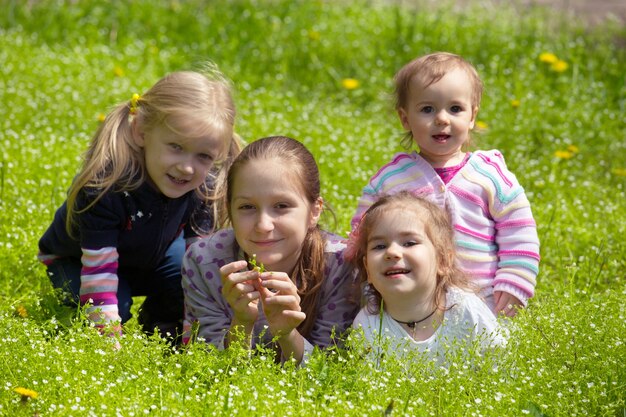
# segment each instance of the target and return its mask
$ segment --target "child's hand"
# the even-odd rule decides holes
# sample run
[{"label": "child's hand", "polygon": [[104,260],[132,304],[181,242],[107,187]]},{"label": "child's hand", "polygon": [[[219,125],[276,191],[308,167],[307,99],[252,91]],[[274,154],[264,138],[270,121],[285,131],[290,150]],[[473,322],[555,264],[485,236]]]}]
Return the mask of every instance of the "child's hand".
[{"label": "child's hand", "polygon": [[300,297],[297,292],[297,288],[288,275],[282,272],[265,272],[260,275],[261,283],[260,294],[264,312],[272,335],[281,337],[287,335],[304,321],[306,314],[301,311],[300,302]]},{"label": "child's hand", "polygon": [[220,268],[222,284],[222,294],[235,313],[234,321],[240,324],[253,324],[256,320],[258,316],[258,300],[260,296],[259,291],[260,287],[259,278],[259,272],[254,270],[250,271],[246,270],[247,262],[242,260],[227,264]]},{"label": "child's hand", "polygon": [[119,341],[120,340],[115,339],[113,343],[113,349],[114,351],[118,351],[121,350],[122,347]]},{"label": "child's hand", "polygon": [[122,325],[118,322],[114,322],[106,324],[100,324],[96,325],[100,334],[107,337],[111,340],[114,352],[121,349],[121,345],[119,341],[119,336],[121,336],[123,332],[122,331]]},{"label": "child's hand", "polygon": [[508,293],[500,291],[494,291],[494,299],[495,303],[494,312],[497,316],[498,315],[502,314],[508,317],[515,317],[518,308],[522,308],[523,306],[522,302],[514,296]]}]

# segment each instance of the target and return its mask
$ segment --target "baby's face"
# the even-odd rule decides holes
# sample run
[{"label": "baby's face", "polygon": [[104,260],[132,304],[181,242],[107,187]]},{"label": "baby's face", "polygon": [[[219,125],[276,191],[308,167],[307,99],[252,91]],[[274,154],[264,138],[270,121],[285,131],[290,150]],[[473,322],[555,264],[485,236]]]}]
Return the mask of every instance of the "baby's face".
[{"label": "baby's face", "polygon": [[435,167],[440,167],[456,165],[462,161],[464,154],[461,149],[470,140],[470,132],[474,126],[477,109],[472,102],[472,84],[470,78],[466,72],[459,68],[451,70],[438,81],[426,86],[423,80],[418,77],[413,77],[409,86],[410,92],[406,105],[398,111],[403,126],[406,130],[410,131],[414,140],[419,147],[421,155]]}]

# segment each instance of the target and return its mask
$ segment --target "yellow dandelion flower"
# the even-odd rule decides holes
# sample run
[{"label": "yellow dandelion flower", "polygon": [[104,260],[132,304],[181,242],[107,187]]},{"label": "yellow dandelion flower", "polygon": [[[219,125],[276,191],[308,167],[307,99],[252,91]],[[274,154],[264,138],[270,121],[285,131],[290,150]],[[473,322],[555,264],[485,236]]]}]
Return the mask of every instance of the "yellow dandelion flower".
[{"label": "yellow dandelion flower", "polygon": [[568,147],[567,145],[567,150],[573,153],[577,153],[579,152],[579,148],[575,145],[569,145]]},{"label": "yellow dandelion flower", "polygon": [[476,121],[475,124],[476,129],[480,130],[484,130],[488,129],[488,126],[486,122],[480,121]]},{"label": "yellow dandelion flower", "polygon": [[569,65],[568,64],[568,63],[562,60],[557,60],[556,62],[552,63],[550,67],[552,71],[556,72],[561,73],[567,70]]},{"label": "yellow dandelion flower", "polygon": [[570,159],[575,155],[572,152],[564,150],[557,150],[554,154],[557,158],[562,159]]},{"label": "yellow dandelion flower", "polygon": [[558,59],[556,55],[550,52],[544,52],[539,55],[539,59],[540,61],[545,63],[552,64],[558,61]]},{"label": "yellow dandelion flower", "polygon": [[520,100],[516,99],[512,99],[511,101],[511,105],[513,108],[517,108],[519,107],[521,103]]},{"label": "yellow dandelion flower", "polygon": [[113,74],[118,77],[123,77],[124,75],[124,71],[121,67],[116,65],[113,70]]},{"label": "yellow dandelion flower", "polygon": [[25,401],[29,399],[30,398],[34,399],[38,398],[39,394],[36,391],[29,389],[21,387],[18,387],[14,389],[15,392],[22,396],[22,400]]},{"label": "yellow dandelion flower", "polygon": [[625,177],[626,177],[626,169],[624,168],[614,168],[610,171],[615,175]]},{"label": "yellow dandelion flower", "polygon": [[321,36],[319,32],[314,30],[311,30],[308,32],[308,36],[310,40],[316,41],[320,40],[320,38]]},{"label": "yellow dandelion flower", "polygon": [[97,121],[101,123],[105,121],[106,115],[102,113],[99,113],[97,116]]},{"label": "yellow dandelion flower", "polygon": [[353,90],[359,87],[361,83],[357,80],[352,78],[347,78],[342,80],[342,87],[348,90]]},{"label": "yellow dandelion flower", "polygon": [[552,71],[557,72],[563,72],[567,70],[569,66],[569,65],[566,61],[559,59],[553,63],[551,63],[550,68]]},{"label": "yellow dandelion flower", "polygon": [[28,317],[28,313],[25,307],[21,305],[19,305],[15,310],[15,314],[20,317],[22,318],[26,318]]}]

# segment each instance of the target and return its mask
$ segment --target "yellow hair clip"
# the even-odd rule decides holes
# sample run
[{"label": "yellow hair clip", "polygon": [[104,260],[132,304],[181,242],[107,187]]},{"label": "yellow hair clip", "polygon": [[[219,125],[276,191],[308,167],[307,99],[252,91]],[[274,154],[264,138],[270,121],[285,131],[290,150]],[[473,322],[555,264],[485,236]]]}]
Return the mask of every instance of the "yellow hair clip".
[{"label": "yellow hair clip", "polygon": [[130,114],[134,115],[137,111],[138,105],[139,100],[141,100],[141,96],[139,94],[135,93],[132,97],[130,103]]}]

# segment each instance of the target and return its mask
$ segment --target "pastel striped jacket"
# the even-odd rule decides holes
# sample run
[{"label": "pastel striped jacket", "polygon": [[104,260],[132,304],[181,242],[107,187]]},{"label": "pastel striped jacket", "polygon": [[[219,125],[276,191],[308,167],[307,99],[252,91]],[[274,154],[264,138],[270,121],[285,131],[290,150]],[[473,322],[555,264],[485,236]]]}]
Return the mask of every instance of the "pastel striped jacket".
[{"label": "pastel striped jacket", "polygon": [[351,223],[353,230],[363,214],[380,196],[408,189],[415,194],[423,195],[449,211],[453,219],[458,257],[462,268],[470,275],[480,287],[484,296],[488,297],[495,291],[502,291],[513,295],[525,305],[534,294],[539,261],[539,241],[529,202],[521,186],[514,175],[507,168],[502,154],[496,150],[473,152],[466,164],[446,185],[428,162],[415,152],[397,154],[372,177],[364,189]]}]

